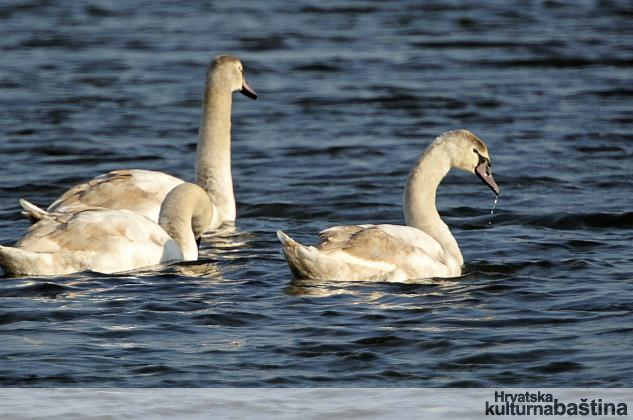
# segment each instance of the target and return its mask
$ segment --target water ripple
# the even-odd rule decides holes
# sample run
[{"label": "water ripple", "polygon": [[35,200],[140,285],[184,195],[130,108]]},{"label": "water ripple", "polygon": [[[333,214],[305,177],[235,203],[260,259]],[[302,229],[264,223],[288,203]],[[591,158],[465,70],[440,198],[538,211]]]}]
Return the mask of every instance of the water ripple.
[{"label": "water ripple", "polygon": [[[40,205],[47,205],[71,185],[106,171],[128,167],[160,170],[193,180],[200,103],[206,67],[213,54],[232,53],[242,57],[249,82],[261,95],[257,102],[233,97],[232,164],[239,216],[236,228],[205,234],[199,261],[110,276],[93,273],[41,278],[1,276],[0,294],[0,384],[7,386],[111,386],[138,387],[257,386],[456,387],[631,386],[630,336],[633,319],[632,196],[631,71],[631,4],[622,1],[538,2],[499,1],[357,2],[346,4],[330,0],[297,4],[288,1],[200,3],[144,2],[141,8],[116,0],[101,4],[51,1],[10,2],[0,8],[0,171],[0,244],[13,244],[29,225],[19,214],[18,199],[24,197]],[[438,191],[438,208],[460,245],[466,263],[463,277],[452,279],[422,279],[410,284],[292,281],[274,232],[281,228],[310,243],[320,229],[343,223],[403,223],[402,194],[407,174],[424,147],[439,133],[469,127],[488,143],[502,195],[491,217],[493,196],[471,173],[450,173]]]}]

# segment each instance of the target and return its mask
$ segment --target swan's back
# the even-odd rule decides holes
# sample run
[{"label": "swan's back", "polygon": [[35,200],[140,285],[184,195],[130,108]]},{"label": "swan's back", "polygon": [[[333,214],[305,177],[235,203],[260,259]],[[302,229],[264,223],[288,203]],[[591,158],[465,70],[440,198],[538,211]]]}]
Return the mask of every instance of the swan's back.
[{"label": "swan's back", "polygon": [[87,210],[43,220],[32,226],[25,237],[16,244],[14,248],[4,248],[2,252],[10,252],[21,257],[19,270],[12,270],[24,274],[63,274],[87,270],[107,273],[132,270],[137,268],[155,265],[169,261],[182,259],[182,254],[179,247],[160,226],[143,216],[128,210]]},{"label": "swan's back", "polygon": [[117,170],[99,176],[85,183],[75,185],[49,206],[47,210],[51,212],[75,212],[95,207],[111,209],[125,209],[133,211],[157,222],[161,205],[167,194],[174,188],[185,181],[162,172],[134,169],[132,170]]}]

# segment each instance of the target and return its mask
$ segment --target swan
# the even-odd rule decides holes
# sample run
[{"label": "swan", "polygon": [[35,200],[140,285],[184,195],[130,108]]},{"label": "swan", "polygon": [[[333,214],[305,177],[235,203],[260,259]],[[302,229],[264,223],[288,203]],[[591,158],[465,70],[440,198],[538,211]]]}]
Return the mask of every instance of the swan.
[{"label": "swan", "polygon": [[61,275],[89,270],[104,273],[128,271],[164,263],[188,260],[197,260],[199,239],[213,217],[213,209],[206,192],[198,185],[191,183],[182,183],[169,192],[162,204],[158,224],[141,214],[125,209],[118,210],[98,208],[81,210],[71,213],[50,213],[37,215],[40,221],[31,226],[26,234],[14,247],[0,246],[0,265],[8,274],[39,275]]},{"label": "swan", "polygon": [[[213,219],[206,229],[213,229],[228,221],[235,221],[236,210],[231,171],[231,118],[232,92],[239,91],[249,98],[256,99],[257,95],[245,80],[243,66],[239,59],[227,55],[216,57],[210,65],[207,74],[203,102],[196,163],[196,183],[206,190],[214,208]],[[21,213],[36,223],[38,215],[48,212],[67,213],[94,207],[131,210],[158,222],[161,205],[168,193],[175,187],[186,182],[182,179],[157,171],[134,169],[112,171],[98,176],[87,182],[73,186],[49,206],[46,212],[25,200],[25,205],[34,211],[25,210]]]},{"label": "swan", "polygon": [[277,232],[284,254],[294,278],[301,279],[352,281],[356,280],[401,282],[415,279],[460,276],[463,258],[458,245],[447,226],[439,216],[436,206],[436,189],[445,176],[452,167],[476,174],[497,196],[500,191],[490,172],[491,161],[485,143],[469,130],[454,130],[440,135],[426,148],[410,172],[406,183],[404,195],[404,209],[406,226],[385,224],[338,226],[320,232],[320,243],[316,246],[303,246],[281,231]]}]

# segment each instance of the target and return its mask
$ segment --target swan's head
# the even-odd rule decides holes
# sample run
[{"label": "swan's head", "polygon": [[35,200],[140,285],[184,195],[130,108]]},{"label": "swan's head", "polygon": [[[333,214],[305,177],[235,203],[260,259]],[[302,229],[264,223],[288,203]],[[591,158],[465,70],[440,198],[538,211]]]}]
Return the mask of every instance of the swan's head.
[{"label": "swan's head", "polygon": [[198,250],[201,236],[213,220],[213,206],[206,191],[196,184],[186,182],[176,187],[169,192],[162,203],[159,218],[159,224],[172,239],[178,244],[185,260],[196,260],[198,256]]},{"label": "swan's head", "polygon": [[207,230],[213,219],[213,208],[206,191],[204,196],[199,194],[198,202],[196,204],[191,221],[191,229],[199,247],[203,233]]},{"label": "swan's head", "polygon": [[451,166],[455,167],[476,175],[497,195],[499,195],[499,189],[491,173],[491,161],[487,147],[483,141],[470,131],[462,129],[448,132],[441,136],[449,151],[451,159]]},{"label": "swan's head", "polygon": [[235,57],[226,55],[222,55],[217,57],[213,60],[209,69],[208,78],[210,80],[215,84],[226,86],[233,92],[235,91],[239,91],[246,96],[252,99],[257,99],[257,94],[248,84],[245,78],[243,65],[240,60]]}]

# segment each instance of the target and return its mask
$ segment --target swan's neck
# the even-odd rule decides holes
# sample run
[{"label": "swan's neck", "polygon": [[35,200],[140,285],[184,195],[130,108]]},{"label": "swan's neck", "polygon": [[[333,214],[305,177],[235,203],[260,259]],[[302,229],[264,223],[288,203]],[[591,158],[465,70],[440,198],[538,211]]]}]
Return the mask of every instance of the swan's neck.
[{"label": "swan's neck", "polygon": [[463,259],[457,243],[446,224],[442,221],[436,207],[436,192],[440,183],[451,168],[451,160],[441,143],[432,145],[424,152],[410,172],[405,188],[404,199],[405,220],[407,225],[421,230],[428,234],[438,241],[443,249],[455,257],[461,266]]},{"label": "swan's neck", "polygon": [[196,181],[208,194],[217,211],[221,221],[235,221],[236,210],[231,171],[231,117],[232,91],[220,83],[207,82],[203,102],[198,146],[197,148]]},{"label": "swan's neck", "polygon": [[184,260],[198,260],[198,247],[196,240],[204,231],[211,221],[212,217],[212,207],[207,195],[197,184],[185,183],[175,188],[167,195],[161,207],[159,218],[159,224],[181,249]]},{"label": "swan's neck", "polygon": [[176,243],[179,247],[183,255],[183,260],[187,261],[192,260],[197,260],[198,256],[198,248],[191,226],[191,218],[194,216],[192,211],[182,211],[182,209],[171,209],[166,211],[161,210],[161,214],[159,218],[159,224],[165,231]]}]

